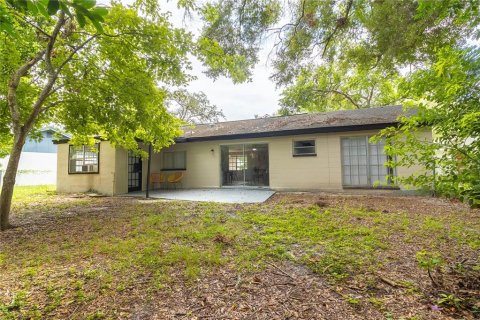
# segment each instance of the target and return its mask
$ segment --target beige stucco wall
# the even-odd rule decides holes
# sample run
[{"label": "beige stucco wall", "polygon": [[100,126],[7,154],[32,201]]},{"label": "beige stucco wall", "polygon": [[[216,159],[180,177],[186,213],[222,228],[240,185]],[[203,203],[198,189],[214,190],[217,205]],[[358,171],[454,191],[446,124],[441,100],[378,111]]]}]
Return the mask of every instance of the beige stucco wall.
[{"label": "beige stucco wall", "polygon": [[117,151],[107,142],[103,140],[100,144],[99,167],[99,173],[93,173],[83,174],[79,173],[73,174],[68,174],[68,166],[69,144],[58,144],[57,155],[57,191],[70,193],[79,192],[95,191],[103,194],[110,195],[115,194],[115,187],[114,189],[116,166],[115,164]]},{"label": "beige stucco wall", "polygon": [[[378,134],[378,130],[347,132],[304,135],[238,140],[231,140],[185,143],[180,143],[170,147],[168,151],[187,151],[187,168],[185,172],[184,187],[188,188],[221,187],[220,150],[220,145],[263,143],[269,144],[269,168],[270,188],[278,190],[342,190],[341,138],[346,137],[370,135]],[[313,138],[316,142],[316,157],[292,157],[292,144],[294,140],[309,140]],[[418,166],[410,168],[398,168],[397,173],[402,176],[417,172],[421,172],[422,168]],[[431,130],[425,130],[421,135],[431,140]]]},{"label": "beige stucco wall", "polygon": [[[128,193],[128,151],[122,148],[113,148],[108,141],[102,141],[100,144],[99,165],[99,173],[78,174],[68,174],[68,154],[69,144],[59,144],[57,155],[57,191],[66,193],[95,191],[106,195],[123,194]],[[160,155],[156,154],[152,159],[152,172],[159,169],[160,162],[154,159],[159,159]],[[146,160],[143,163],[143,185],[146,186]]]},{"label": "beige stucco wall", "polygon": [[[251,139],[180,143],[172,146],[165,150],[172,151],[186,151],[186,168],[183,184],[185,188],[221,187],[220,149],[221,145],[263,143],[268,144],[269,154],[269,172],[270,188],[278,190],[342,190],[341,138],[354,136],[373,135],[379,131],[357,131],[355,132],[346,132],[304,135]],[[82,192],[93,190],[106,194],[122,194],[127,192],[128,162],[128,154],[125,150],[112,148],[108,142],[102,142],[100,149],[100,174],[68,174],[68,144],[62,144],[58,146],[58,157],[57,190],[61,192]],[[316,140],[316,157],[292,157],[292,144],[294,140]],[[162,164],[162,153],[154,153],[151,160],[151,173],[161,172]],[[421,167],[397,168],[397,175],[407,175],[417,172],[421,172]],[[145,191],[147,179],[147,160],[144,160],[142,169],[143,173],[142,186]],[[420,134],[427,140],[431,140],[431,130],[426,130]]]},{"label": "beige stucco wall", "polygon": [[210,142],[182,143],[174,145],[171,147],[164,150],[169,151],[186,151],[186,168],[185,175],[183,179],[183,186],[188,188],[213,187],[220,187],[221,180],[220,159],[220,143],[216,141]]},{"label": "beige stucco wall", "polygon": [[128,192],[128,152],[124,149],[117,147],[115,157],[115,163],[114,186],[114,194],[124,194]]}]

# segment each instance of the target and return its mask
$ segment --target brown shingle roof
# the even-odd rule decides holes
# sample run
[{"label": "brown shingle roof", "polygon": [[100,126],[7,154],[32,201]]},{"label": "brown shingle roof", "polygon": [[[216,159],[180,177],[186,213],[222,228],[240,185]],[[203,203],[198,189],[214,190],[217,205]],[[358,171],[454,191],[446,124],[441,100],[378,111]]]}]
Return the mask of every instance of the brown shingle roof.
[{"label": "brown shingle roof", "polygon": [[184,133],[177,141],[182,142],[208,140],[231,139],[275,136],[321,132],[330,132],[347,131],[372,128],[377,129],[398,123],[397,118],[404,113],[402,106],[389,106],[385,107],[380,107],[356,110],[345,110],[329,112],[300,114],[296,115],[254,119],[222,122],[211,124],[203,124],[193,127],[183,127]]}]

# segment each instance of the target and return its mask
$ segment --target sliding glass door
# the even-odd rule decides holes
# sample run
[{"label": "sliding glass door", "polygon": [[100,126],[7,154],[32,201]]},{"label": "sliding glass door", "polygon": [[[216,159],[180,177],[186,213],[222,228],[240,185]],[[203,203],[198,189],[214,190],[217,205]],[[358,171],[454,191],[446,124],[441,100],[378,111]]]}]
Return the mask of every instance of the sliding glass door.
[{"label": "sliding glass door", "polygon": [[221,146],[221,162],[222,186],[269,186],[268,159],[268,144],[237,144],[235,145],[227,145]]}]

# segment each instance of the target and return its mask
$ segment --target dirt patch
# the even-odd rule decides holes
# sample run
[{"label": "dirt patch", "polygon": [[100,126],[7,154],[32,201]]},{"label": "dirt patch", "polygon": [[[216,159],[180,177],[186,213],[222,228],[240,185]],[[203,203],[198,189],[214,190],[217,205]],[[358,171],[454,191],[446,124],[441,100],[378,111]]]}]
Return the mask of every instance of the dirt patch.
[{"label": "dirt patch", "polygon": [[235,270],[223,269],[213,277],[203,279],[193,287],[189,288],[174,285],[172,298],[178,303],[174,310],[168,310],[170,304],[165,301],[158,306],[166,312],[162,316],[170,318],[206,318],[217,319],[222,318],[239,319],[356,319],[361,315],[371,318],[381,318],[381,313],[373,309],[351,306],[342,297],[342,293],[334,291],[330,285],[317,276],[298,266],[285,264],[279,266],[269,266],[265,271],[247,274],[238,274]]},{"label": "dirt patch", "polygon": [[[51,201],[22,206],[15,210],[12,221],[18,228],[0,233],[0,315],[37,319],[48,318],[82,319],[87,318],[174,319],[472,319],[478,315],[466,310],[453,310],[437,304],[438,292],[433,286],[427,272],[419,267],[415,258],[418,251],[427,249],[440,252],[449,262],[477,263],[480,251],[468,243],[479,235],[474,231],[480,228],[480,210],[473,210],[458,202],[422,197],[401,197],[366,195],[354,196],[316,193],[277,193],[264,204],[252,205],[226,205],[186,202],[146,201],[124,197],[88,198],[51,197]],[[308,218],[341,212],[346,216],[342,223],[362,228],[352,230],[367,238],[363,233],[373,228],[383,228],[385,244],[389,245],[369,268],[360,272],[351,272],[347,278],[336,279],[331,276],[328,264],[319,269],[310,268],[311,263],[326,256],[321,242],[315,247],[305,247],[302,229],[292,229],[291,239],[278,238],[272,245],[285,241],[290,245],[276,256],[261,256],[255,249],[256,241],[289,229],[273,210]],[[281,230],[274,229],[271,225],[253,225],[252,229],[244,226],[245,215],[253,212],[258,219],[280,219]],[[455,275],[473,295],[478,283],[462,274]],[[261,236],[252,237],[253,250],[243,251],[241,246],[252,244],[238,240],[261,231]],[[259,254],[259,259],[250,259],[247,268],[241,266],[241,254]],[[350,234],[338,233],[339,241]],[[430,237],[437,233],[446,236]]]}]

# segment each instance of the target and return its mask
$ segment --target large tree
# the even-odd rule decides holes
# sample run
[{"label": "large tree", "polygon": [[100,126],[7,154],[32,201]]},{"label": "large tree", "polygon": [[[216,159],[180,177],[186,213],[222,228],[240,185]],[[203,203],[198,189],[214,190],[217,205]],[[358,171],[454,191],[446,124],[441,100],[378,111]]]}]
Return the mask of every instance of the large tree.
[{"label": "large tree", "polygon": [[0,125],[2,136],[11,141],[9,161],[5,172],[0,200],[0,229],[8,228],[12,194],[21,151],[27,137],[41,125],[52,122],[62,124],[67,131],[72,133],[77,141],[88,143],[89,137],[98,134],[117,144],[132,148],[136,137],[151,142],[158,148],[169,143],[178,132],[179,122],[162,108],[165,93],[157,87],[156,82],[161,81],[175,85],[184,83],[188,78],[185,72],[188,61],[186,56],[192,43],[189,35],[181,30],[175,30],[164,17],[158,16],[148,20],[139,16],[135,10],[116,5],[108,9],[96,7],[94,1],[75,1],[70,7],[67,2],[49,1],[10,1],[2,7],[4,16],[10,18],[10,24],[1,35],[0,54],[2,69],[0,75],[0,96],[4,97]]},{"label": "large tree", "polygon": [[[377,103],[396,102],[399,97],[386,82],[392,83],[398,76],[431,64],[438,49],[447,46],[463,46],[469,38],[478,36],[479,0],[460,1],[456,0],[435,1],[427,0],[329,0],[325,1],[311,0],[274,1],[224,0],[210,4],[203,34],[218,41],[226,51],[255,56],[262,40],[267,36],[274,37],[275,43],[272,56],[274,71],[272,78],[278,85],[286,87],[282,101],[283,106],[288,108],[314,110],[305,99],[332,104],[328,108],[350,108],[367,107]],[[246,46],[242,39],[256,39],[247,43],[252,45]],[[320,111],[326,108],[322,105],[316,105]]]},{"label": "large tree", "polygon": [[304,68],[296,77],[295,82],[284,89],[280,102],[282,106],[279,112],[284,115],[295,113],[301,111],[314,112],[344,109],[358,109],[393,104],[402,100],[398,87],[401,77],[398,72],[390,70],[380,70],[360,65],[353,67],[346,61],[335,61],[326,65],[313,65],[309,68]]},{"label": "large tree", "polygon": [[[157,150],[172,143],[175,136],[179,135],[182,121],[167,112],[166,103],[170,94],[166,88],[178,88],[186,85],[192,77],[188,73],[192,55],[202,61],[212,76],[227,76],[238,82],[249,79],[249,69],[255,62],[253,57],[246,52],[230,52],[223,49],[219,42],[206,36],[195,37],[184,29],[174,27],[169,21],[170,15],[161,13],[157,0],[138,0],[130,7],[114,2],[107,8],[97,6],[96,0],[9,0],[0,2],[0,127],[0,153],[10,153],[10,158],[5,172],[0,199],[0,230],[10,227],[9,219],[13,190],[21,151],[27,135],[32,134],[43,124],[56,123],[73,135],[73,143],[93,143],[91,136],[98,135],[116,145],[142,153],[138,148],[138,139],[150,144]],[[191,1],[178,1],[179,8],[204,12]],[[250,38],[242,42],[248,47]]]},{"label": "large tree", "polygon": [[225,116],[222,110],[215,105],[210,103],[205,93],[201,92],[197,92],[191,93],[184,89],[179,89],[170,94],[168,103],[168,110],[178,118],[189,124],[198,124],[213,123],[217,122],[221,119],[225,119]]}]

